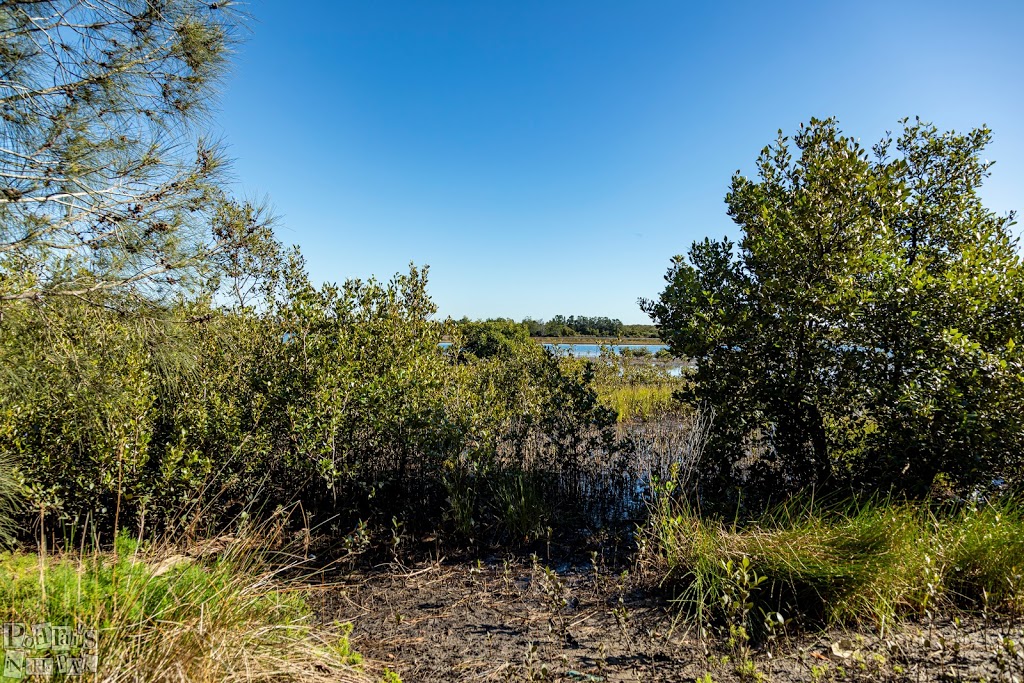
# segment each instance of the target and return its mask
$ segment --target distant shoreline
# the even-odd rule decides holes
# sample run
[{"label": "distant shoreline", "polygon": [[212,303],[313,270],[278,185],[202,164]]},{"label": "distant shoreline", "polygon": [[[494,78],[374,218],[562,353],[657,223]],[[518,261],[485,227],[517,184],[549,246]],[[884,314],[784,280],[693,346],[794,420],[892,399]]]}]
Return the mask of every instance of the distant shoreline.
[{"label": "distant shoreline", "polygon": [[562,337],[542,337],[539,336],[530,338],[536,341],[544,343],[561,344],[599,344],[624,345],[666,345],[663,341],[657,338],[625,337],[604,337],[584,336]]}]

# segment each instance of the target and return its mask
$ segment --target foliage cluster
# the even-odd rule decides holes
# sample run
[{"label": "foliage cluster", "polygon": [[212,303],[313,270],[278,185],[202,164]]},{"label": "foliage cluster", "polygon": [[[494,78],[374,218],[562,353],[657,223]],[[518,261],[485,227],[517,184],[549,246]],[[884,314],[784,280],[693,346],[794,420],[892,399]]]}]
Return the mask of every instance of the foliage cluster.
[{"label": "foliage cluster", "polygon": [[609,337],[620,336],[623,326],[620,320],[605,317],[571,316],[556,315],[546,321],[539,321],[526,318],[523,322],[528,328],[531,336],[551,336],[555,337],[572,336],[605,336]]},{"label": "foliage cluster", "polygon": [[756,506],[805,487],[889,490],[923,496],[939,480],[964,493],[997,477],[1011,479],[1019,471],[1024,445],[1024,350],[1019,342],[1024,323],[1024,266],[1012,228],[1014,215],[999,216],[984,207],[978,191],[992,164],[981,157],[991,135],[987,129],[943,133],[919,121],[903,121],[903,130],[866,151],[831,119],[803,125],[791,141],[782,135],[758,157],[756,181],[736,173],[726,200],[730,215],[743,232],[739,242],[707,240],[694,243],[687,258],[676,257],[666,277],[667,286],[658,300],[642,302],[674,354],[692,359],[697,369],[689,399],[713,406],[718,415],[709,446],[702,503],[735,510],[738,492]]},{"label": "foliage cluster", "polygon": [[457,342],[449,349],[462,367],[471,373],[472,393],[480,403],[475,413],[480,423],[479,435],[453,460],[448,461],[450,499],[461,501],[458,508],[466,512],[458,526],[464,529],[471,510],[473,519],[501,520],[505,527],[521,536],[537,536],[544,526],[540,522],[557,518],[564,520],[587,518],[600,494],[586,484],[621,469],[623,452],[615,427],[617,414],[602,402],[597,391],[596,375],[601,365],[570,356],[560,356],[531,340],[522,324],[500,320],[459,325]]},{"label": "foliage cluster", "polygon": [[539,337],[560,337],[583,336],[606,337],[654,337],[657,333],[656,327],[652,325],[625,325],[619,320],[601,316],[570,316],[556,315],[546,321],[526,318],[521,322],[528,327],[530,336]]},{"label": "foliage cluster", "polygon": [[[296,252],[282,254],[270,243],[249,266],[259,272],[235,275],[252,285],[256,298],[222,282],[220,291],[243,293],[232,306],[214,304],[214,295],[162,305],[108,297],[107,306],[61,297],[8,304],[0,330],[0,352],[6,372],[0,378],[0,451],[15,461],[34,513],[78,529],[87,523],[105,529],[161,524],[189,510],[203,510],[202,524],[212,525],[257,502],[269,510],[301,499],[306,513],[321,519],[340,514],[342,522],[374,515],[406,515],[425,524],[438,521],[448,510],[452,480],[499,481],[498,470],[546,472],[553,475],[584,472],[594,458],[615,455],[614,413],[599,404],[588,364],[554,356],[521,333],[507,338],[485,326],[465,330],[431,319],[435,309],[426,291],[426,270],[413,269],[387,283],[371,280],[313,287]],[[493,487],[474,486],[475,506],[492,509]]]},{"label": "foliage cluster", "polygon": [[483,324],[495,324],[522,325],[530,337],[553,337],[557,338],[578,336],[616,338],[652,338],[657,336],[657,328],[653,325],[625,325],[619,320],[601,316],[569,316],[557,315],[546,321],[526,317],[519,324],[508,318],[495,318],[479,321],[472,321],[468,318],[463,318],[457,322],[464,327]]},{"label": "foliage cluster", "polygon": [[0,301],[35,299],[56,295],[101,299],[113,288],[153,299],[201,283],[211,274],[210,267],[263,222],[236,222],[240,212],[260,212],[232,201],[225,189],[227,162],[222,147],[210,141],[205,129],[214,93],[223,76],[243,22],[233,3],[190,0],[83,2],[72,0],[14,0],[0,3],[0,60],[3,64],[0,97]]}]

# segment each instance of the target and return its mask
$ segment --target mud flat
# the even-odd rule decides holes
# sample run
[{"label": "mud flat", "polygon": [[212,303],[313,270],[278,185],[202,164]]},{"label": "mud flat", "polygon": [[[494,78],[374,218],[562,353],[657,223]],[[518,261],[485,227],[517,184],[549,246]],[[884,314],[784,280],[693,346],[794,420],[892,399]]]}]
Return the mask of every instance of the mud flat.
[{"label": "mud flat", "polygon": [[720,627],[703,634],[683,621],[664,595],[617,570],[597,566],[547,567],[543,561],[491,559],[477,563],[427,563],[411,567],[392,566],[345,575],[317,592],[316,607],[324,622],[345,621],[353,622],[352,645],[367,658],[370,669],[387,667],[400,674],[404,683],[446,681],[707,681],[706,674],[714,681],[1020,681],[1024,675],[1021,627],[1009,620],[991,621],[980,617],[909,622],[882,636],[870,627],[858,632],[836,629],[781,635],[772,643],[754,648],[745,669]]}]

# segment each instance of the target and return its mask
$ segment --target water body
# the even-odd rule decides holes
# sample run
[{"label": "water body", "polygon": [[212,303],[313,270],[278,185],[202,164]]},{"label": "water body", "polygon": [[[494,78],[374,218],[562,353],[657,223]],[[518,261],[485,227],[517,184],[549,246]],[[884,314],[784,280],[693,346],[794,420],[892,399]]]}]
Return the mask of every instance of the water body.
[{"label": "water body", "polygon": [[[571,344],[567,343],[543,343],[544,347],[560,353],[571,354],[580,357],[599,357],[601,345],[590,343]],[[663,344],[630,344],[620,344],[608,345],[615,353],[620,354],[623,349],[645,349],[652,354],[668,347]],[[450,346],[450,342],[443,342],[439,345],[443,348]]]},{"label": "water body", "polygon": [[[570,354],[580,357],[597,358],[600,354],[600,344],[556,344],[544,343],[545,347],[553,350],[557,353]],[[621,354],[623,349],[645,349],[652,355],[668,347],[664,344],[619,344],[610,346],[616,354]],[[682,375],[689,364],[674,358],[668,365],[660,365],[669,376],[678,377]]]},{"label": "water body", "polygon": [[[569,344],[565,343],[545,343],[544,346],[561,354],[570,354],[580,357],[597,358],[600,354],[601,345],[590,343]],[[667,349],[667,345],[661,344],[616,344],[609,347],[617,354],[621,354],[623,349],[645,349],[652,355],[663,349]],[[664,369],[668,375],[677,377],[682,375],[686,364],[677,360]],[[450,346],[450,342],[443,342],[439,345],[443,348]]]},{"label": "water body", "polygon": [[[563,353],[567,353],[581,357],[596,357],[600,355],[601,344],[569,344],[563,343],[557,344],[545,343],[544,347]],[[616,344],[608,346],[616,353],[621,353],[623,349],[628,349],[632,350],[641,349],[645,349],[652,354],[668,347],[663,344]]]}]

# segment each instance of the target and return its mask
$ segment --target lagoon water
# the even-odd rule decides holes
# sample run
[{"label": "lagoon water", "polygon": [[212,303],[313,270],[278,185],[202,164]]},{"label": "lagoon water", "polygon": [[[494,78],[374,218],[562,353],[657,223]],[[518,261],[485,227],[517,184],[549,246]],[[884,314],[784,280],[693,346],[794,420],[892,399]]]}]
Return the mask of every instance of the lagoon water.
[{"label": "lagoon water", "polygon": [[[596,357],[600,355],[601,345],[590,343],[569,344],[563,343],[554,344],[545,342],[544,346],[557,352],[562,353],[571,354],[580,357]],[[620,353],[624,349],[645,349],[652,354],[668,347],[663,344],[630,344],[619,344],[607,345],[616,353]],[[450,342],[443,342],[439,345],[444,348],[450,345]]]},{"label": "lagoon water", "polygon": [[[567,344],[563,343],[557,344],[544,343],[545,347],[561,352],[570,353],[577,356],[586,357],[596,357],[600,355],[601,344]],[[660,350],[668,348],[663,344],[616,344],[608,346],[616,353],[620,353],[624,349],[645,349],[653,355]]]}]

